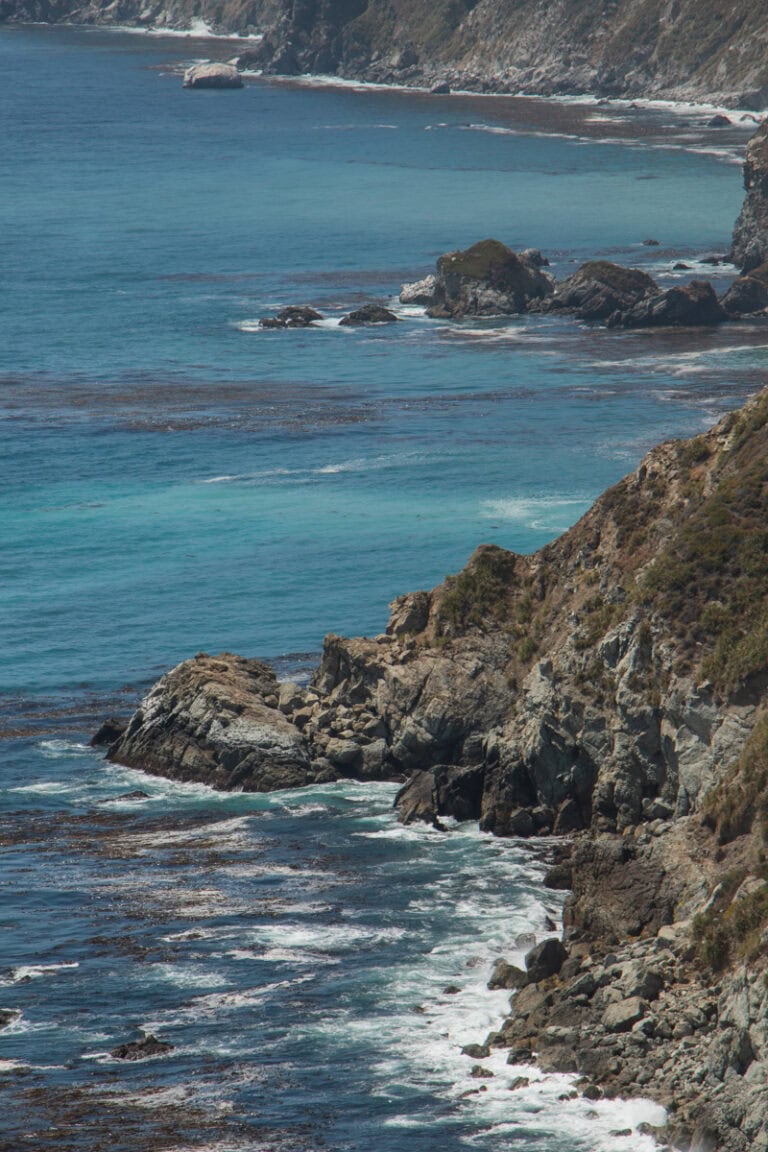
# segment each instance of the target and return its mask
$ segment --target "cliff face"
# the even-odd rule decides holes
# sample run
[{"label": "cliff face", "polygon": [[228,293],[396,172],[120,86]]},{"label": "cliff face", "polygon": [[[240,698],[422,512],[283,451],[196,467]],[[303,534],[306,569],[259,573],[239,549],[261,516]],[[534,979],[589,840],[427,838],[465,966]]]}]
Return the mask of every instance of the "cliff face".
[{"label": "cliff face", "polygon": [[205,780],[217,787],[269,789],[346,777],[406,779],[397,801],[403,820],[477,819],[498,835],[568,834],[547,883],[570,891],[564,910],[564,948],[548,970],[510,971],[516,991],[508,1020],[466,1055],[480,1059],[495,1047],[508,1049],[511,1064],[535,1060],[549,1071],[578,1071],[591,1095],[649,1095],[669,1108],[669,1126],[659,1137],[696,1152],[751,1152],[768,1149],[768,864],[768,389],[702,436],[657,447],[560,539],[528,558],[488,545],[477,550],[464,570],[435,589],[395,600],[387,633],[372,639],[328,637],[312,686],[280,685],[265,666],[235,656],[196,656],[158,682],[108,754],[118,762],[181,779]]},{"label": "cliff face", "polygon": [[734,229],[731,259],[747,273],[768,261],[768,121],[756,133],[748,143],[743,171],[745,193],[745,200]]},{"label": "cliff face", "polygon": [[252,62],[274,72],[334,72],[364,79],[429,84],[439,80],[475,89],[548,93],[592,92],[607,95],[638,95],[683,98],[726,97],[749,106],[762,106],[768,98],[768,14],[749,0],[723,6],[707,0],[644,0],[596,5],[580,0],[339,0],[120,0],[109,4],[96,0],[73,4],[62,0],[0,0],[0,19],[139,24],[182,28],[201,18],[221,33],[266,32],[265,43]]}]

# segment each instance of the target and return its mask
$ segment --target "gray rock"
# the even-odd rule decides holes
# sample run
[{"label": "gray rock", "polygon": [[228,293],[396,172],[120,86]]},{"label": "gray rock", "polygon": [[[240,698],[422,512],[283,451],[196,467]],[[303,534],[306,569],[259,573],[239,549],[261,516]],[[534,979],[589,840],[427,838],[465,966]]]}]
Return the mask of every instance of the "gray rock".
[{"label": "gray rock", "polygon": [[526,970],[529,983],[537,983],[559,972],[567,956],[567,953],[561,941],[555,938],[548,938],[530,950],[525,957]]},{"label": "gray rock", "polygon": [[525,972],[518,967],[509,963],[503,959],[497,959],[493,971],[488,983],[488,988],[492,990],[499,989],[515,989],[522,988],[526,982],[527,977]]},{"label": "gray rock", "polygon": [[640,997],[632,997],[614,1004],[609,1005],[604,1012],[602,1019],[603,1026],[609,1031],[618,1033],[629,1032],[635,1023],[642,1019],[646,1011],[646,1005]]},{"label": "gray rock", "polygon": [[208,62],[194,65],[185,71],[183,81],[183,87],[193,89],[234,89],[243,87],[243,81],[240,74],[234,66],[228,64],[212,62]]}]

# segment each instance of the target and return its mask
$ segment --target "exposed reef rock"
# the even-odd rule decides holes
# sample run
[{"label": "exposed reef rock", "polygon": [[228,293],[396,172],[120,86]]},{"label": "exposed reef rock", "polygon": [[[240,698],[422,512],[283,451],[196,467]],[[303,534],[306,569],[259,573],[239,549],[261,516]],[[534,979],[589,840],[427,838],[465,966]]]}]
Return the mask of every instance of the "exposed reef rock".
[{"label": "exposed reef rock", "polygon": [[448,253],[438,258],[434,289],[426,311],[432,318],[459,318],[469,315],[477,316],[521,313],[533,302],[552,294],[554,282],[541,268],[541,254],[533,251],[516,254],[499,241],[489,238],[465,250]]},{"label": "exposed reef rock", "polygon": [[212,62],[193,65],[184,73],[183,86],[190,89],[234,89],[243,87],[243,81],[241,75],[234,66],[222,63]]},{"label": "exposed reef rock", "polygon": [[573,275],[557,285],[554,294],[540,302],[533,310],[549,312],[561,311],[574,313],[578,318],[588,320],[605,320],[614,313],[628,310],[638,303],[645,297],[659,292],[658,286],[649,275],[637,269],[628,269],[608,261],[598,260],[585,263]]},{"label": "exposed reef rock", "polygon": [[311,307],[293,305],[282,309],[273,317],[264,317],[258,322],[262,328],[304,328],[309,327],[316,321],[323,319],[323,315]]},{"label": "exposed reef rock", "polygon": [[385,307],[375,304],[366,304],[344,316],[339,322],[341,326],[359,326],[373,324],[387,324],[397,322],[398,318],[395,314]]},{"label": "exposed reef rock", "polygon": [[764,311],[768,306],[768,262],[753,269],[748,273],[738,277],[721,299],[721,304],[726,313],[730,316],[736,316],[749,315]]},{"label": "exposed reef rock", "polygon": [[677,285],[665,291],[645,297],[629,309],[615,313],[608,320],[609,327],[705,326],[717,324],[726,319],[726,314],[709,281],[693,280],[687,286]]},{"label": "exposed reef rock", "polygon": [[768,261],[768,121],[760,127],[747,146],[743,175],[746,194],[743,206],[734,228],[731,255],[732,261],[746,273]]}]

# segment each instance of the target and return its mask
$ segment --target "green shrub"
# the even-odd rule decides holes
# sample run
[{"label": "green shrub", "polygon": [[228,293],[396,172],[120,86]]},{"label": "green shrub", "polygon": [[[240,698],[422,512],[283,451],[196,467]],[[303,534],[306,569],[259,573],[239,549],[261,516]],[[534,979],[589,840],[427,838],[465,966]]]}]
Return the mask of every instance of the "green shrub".
[{"label": "green shrub", "polygon": [[500,622],[508,614],[510,589],[515,585],[516,556],[496,546],[487,546],[476,553],[462,572],[445,580],[446,586],[438,612],[439,622],[458,628],[474,625],[478,626],[490,618]]}]

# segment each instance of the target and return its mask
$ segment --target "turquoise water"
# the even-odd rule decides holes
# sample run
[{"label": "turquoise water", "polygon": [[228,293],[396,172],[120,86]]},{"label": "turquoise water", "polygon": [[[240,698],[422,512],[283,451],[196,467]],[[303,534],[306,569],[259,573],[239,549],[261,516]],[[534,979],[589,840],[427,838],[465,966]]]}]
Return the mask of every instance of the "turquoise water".
[{"label": "turquoise water", "polygon": [[[440,253],[492,234],[514,247],[540,246],[560,276],[594,254],[641,264],[667,283],[678,259],[710,274],[697,258],[725,248],[741,197],[738,159],[748,132],[743,125],[718,135],[672,112],[251,81],[242,92],[184,92],[178,69],[221,45],[105,31],[0,28],[4,88],[0,215],[4,275],[0,354],[0,596],[7,653],[1,668],[6,965],[0,1003],[23,1014],[0,1038],[9,1146],[51,1147],[47,1126],[57,1123],[75,1148],[276,1148],[386,1148],[595,1149],[611,1147],[610,1131],[643,1117],[619,1106],[562,1105],[563,1082],[548,1079],[511,1098],[502,1054],[481,1094],[458,1047],[483,1036],[505,1011],[505,995],[484,989],[493,957],[521,955],[520,932],[542,933],[557,908],[540,888],[541,862],[520,844],[500,844],[468,828],[446,835],[397,828],[388,785],[364,792],[348,784],[281,797],[221,797],[110,768],[83,744],[104,712],[131,707],[141,686],[195,651],[229,649],[277,659],[279,669],[305,671],[327,632],[380,632],[392,596],[438,582],[484,540],[529,552],[564,530],[656,441],[697,431],[762,383],[768,342],[760,329],[737,325],[718,333],[624,334],[538,317],[458,324],[434,322],[395,303],[400,282],[426,274]],[[176,1045],[166,1059],[125,1068],[108,1051],[146,1026]],[[286,303],[312,303],[329,321],[315,331],[259,332],[257,319]],[[344,330],[334,323],[349,308],[372,298],[396,307],[401,322],[386,329]],[[139,786],[149,799],[104,804]],[[641,1152],[649,1143],[638,1134],[622,1146]]]}]

